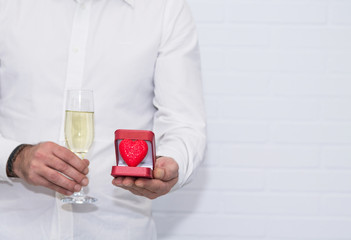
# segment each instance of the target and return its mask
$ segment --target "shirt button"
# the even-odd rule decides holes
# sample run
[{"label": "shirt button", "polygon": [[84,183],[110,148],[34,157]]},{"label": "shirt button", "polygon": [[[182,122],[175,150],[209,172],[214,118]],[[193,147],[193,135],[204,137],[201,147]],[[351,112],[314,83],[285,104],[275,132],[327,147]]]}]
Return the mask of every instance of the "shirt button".
[{"label": "shirt button", "polygon": [[76,53],[80,52],[79,51],[79,49],[77,48],[73,48],[73,52]]},{"label": "shirt button", "polygon": [[82,10],[83,8],[83,10],[86,9],[86,6],[83,2],[80,6]]}]

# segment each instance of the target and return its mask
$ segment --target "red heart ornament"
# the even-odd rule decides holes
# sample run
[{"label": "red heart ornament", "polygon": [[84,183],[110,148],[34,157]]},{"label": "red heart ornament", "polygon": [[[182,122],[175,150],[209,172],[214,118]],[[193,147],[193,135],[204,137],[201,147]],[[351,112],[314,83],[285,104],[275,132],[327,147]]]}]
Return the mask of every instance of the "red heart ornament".
[{"label": "red heart ornament", "polygon": [[146,142],[142,140],[123,139],[120,143],[119,146],[120,155],[121,155],[123,159],[129,167],[135,167],[139,165],[140,163],[145,157],[148,151],[148,146]]}]

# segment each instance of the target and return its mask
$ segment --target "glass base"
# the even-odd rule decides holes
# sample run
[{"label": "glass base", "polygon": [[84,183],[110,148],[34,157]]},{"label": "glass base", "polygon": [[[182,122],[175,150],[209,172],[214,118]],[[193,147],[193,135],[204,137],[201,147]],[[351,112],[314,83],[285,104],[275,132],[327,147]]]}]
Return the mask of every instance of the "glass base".
[{"label": "glass base", "polygon": [[95,198],[88,196],[75,196],[71,195],[73,196],[66,196],[61,199],[61,200],[63,203],[80,204],[89,204],[93,203],[97,201],[97,198]]}]

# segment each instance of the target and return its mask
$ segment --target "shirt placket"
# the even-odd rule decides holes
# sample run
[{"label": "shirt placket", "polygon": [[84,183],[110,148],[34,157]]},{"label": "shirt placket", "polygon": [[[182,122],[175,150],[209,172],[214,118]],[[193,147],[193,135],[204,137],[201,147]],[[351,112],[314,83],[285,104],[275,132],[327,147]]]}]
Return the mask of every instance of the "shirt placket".
[{"label": "shirt placket", "polygon": [[[80,89],[84,88],[83,83],[87,44],[89,31],[91,6],[92,2],[91,0],[74,0],[77,4],[73,21],[72,29],[69,47],[66,78],[65,85],[65,89],[62,114],[63,113],[61,125],[60,137],[59,141],[63,146],[65,141],[64,132],[64,127],[66,99],[66,90],[71,89]],[[62,204],[60,200],[61,196],[58,192],[56,196],[58,219],[59,225],[58,229],[54,229],[52,231],[58,233],[53,235],[59,236],[59,239],[73,239],[74,232],[73,231],[73,220],[72,207],[68,204],[65,205],[65,210],[62,209]]]},{"label": "shirt placket", "polygon": [[87,38],[88,40],[91,6],[91,0],[79,1],[77,0],[77,6],[75,14],[74,19],[72,30],[71,39],[69,48],[68,63],[67,68],[66,89],[78,89],[82,88],[82,84],[84,75],[84,69],[86,52]]},{"label": "shirt placket", "polygon": [[[66,90],[71,89],[80,89],[84,88],[83,84],[84,72],[86,57],[87,42],[88,38],[90,21],[90,16],[92,0],[75,0],[77,4],[74,17],[69,47],[66,76],[65,87],[64,99],[63,104],[63,113],[65,112],[66,100]],[[60,134],[60,138],[59,140],[61,144],[64,144],[64,115],[62,121]]]}]

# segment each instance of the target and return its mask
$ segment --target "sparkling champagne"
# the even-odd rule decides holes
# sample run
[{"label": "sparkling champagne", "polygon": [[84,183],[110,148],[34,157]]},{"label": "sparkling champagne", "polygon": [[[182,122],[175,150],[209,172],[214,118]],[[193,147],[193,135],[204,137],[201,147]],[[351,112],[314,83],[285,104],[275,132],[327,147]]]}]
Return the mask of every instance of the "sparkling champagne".
[{"label": "sparkling champagne", "polygon": [[67,146],[70,150],[79,155],[83,157],[85,153],[87,153],[93,141],[94,137],[94,112],[88,112],[72,111],[66,110],[65,127],[65,138]]},{"label": "sparkling champagne", "polygon": [[[76,90],[72,89],[73,90],[67,90],[66,95],[66,102],[65,129],[64,127],[66,145],[68,148],[82,159],[84,158],[89,149],[92,144],[94,137],[94,105],[93,90],[81,89]],[[80,204],[88,204],[96,202],[98,199],[87,195],[86,194],[82,186],[80,192],[76,192],[69,196],[64,196],[60,199],[63,203]]]}]

